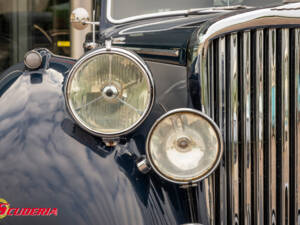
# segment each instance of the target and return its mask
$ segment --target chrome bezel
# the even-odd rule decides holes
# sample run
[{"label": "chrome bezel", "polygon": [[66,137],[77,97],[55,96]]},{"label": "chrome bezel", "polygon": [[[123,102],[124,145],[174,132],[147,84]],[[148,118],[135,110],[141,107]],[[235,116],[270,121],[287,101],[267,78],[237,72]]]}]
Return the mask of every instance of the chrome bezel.
[{"label": "chrome bezel", "polygon": [[[150,131],[147,137],[146,144],[146,153],[148,161],[151,167],[159,176],[168,181],[173,183],[180,184],[192,184],[200,181],[206,178],[212,174],[218,166],[222,157],[223,153],[223,139],[220,131],[218,127],[212,119],[203,113],[197,110],[188,108],[180,108],[178,109],[172,110],[163,115],[155,122]],[[215,130],[218,137],[219,145],[220,146],[219,150],[218,155],[214,164],[211,168],[208,168],[207,172],[203,174],[188,181],[176,179],[172,179],[172,178],[163,174],[152,161],[152,159],[149,148],[150,141],[152,134],[154,130],[160,122],[169,116],[178,113],[186,113],[193,113],[201,117],[207,121],[212,127]]]},{"label": "chrome bezel", "polygon": [[[154,83],[151,71],[149,69],[144,60],[134,53],[130,51],[124,49],[118,48],[111,48],[109,49],[103,48],[97,49],[87,54],[80,58],[72,68],[67,79],[66,84],[64,90],[65,100],[67,108],[72,117],[75,121],[81,128],[94,135],[101,137],[106,137],[110,138],[119,137],[125,135],[129,133],[135,129],[146,119],[150,112],[152,108],[154,103],[155,93]],[[103,54],[117,54],[127,58],[137,64],[139,68],[143,71],[145,76],[146,76],[148,85],[150,89],[150,102],[147,108],[143,113],[140,119],[136,121],[133,125],[124,130],[120,132],[104,133],[98,132],[86,126],[82,123],[80,118],[74,114],[70,106],[68,98],[68,88],[72,79],[74,75],[81,66],[84,63],[88,60],[94,57]]]}]

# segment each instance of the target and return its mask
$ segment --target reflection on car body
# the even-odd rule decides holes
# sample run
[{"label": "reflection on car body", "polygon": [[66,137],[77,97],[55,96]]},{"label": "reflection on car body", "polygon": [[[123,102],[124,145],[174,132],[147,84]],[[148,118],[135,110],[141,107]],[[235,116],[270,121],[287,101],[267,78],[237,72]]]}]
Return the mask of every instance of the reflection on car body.
[{"label": "reflection on car body", "polygon": [[86,36],[84,54],[79,60],[53,54],[49,49],[37,48],[26,53],[24,63],[14,65],[0,76],[0,176],[4,185],[0,185],[0,196],[16,207],[40,207],[57,208],[58,216],[42,217],[5,215],[4,222],[15,224],[150,224],[275,224],[286,225],[299,223],[300,213],[300,144],[300,3],[290,3],[272,0],[261,2],[255,0],[219,1],[192,1],[187,2],[167,0],[155,3],[147,1],[124,2],[116,0],[101,0],[100,22],[92,19],[84,9],[76,9],[71,16],[71,22],[81,29],[93,25],[93,31]]}]

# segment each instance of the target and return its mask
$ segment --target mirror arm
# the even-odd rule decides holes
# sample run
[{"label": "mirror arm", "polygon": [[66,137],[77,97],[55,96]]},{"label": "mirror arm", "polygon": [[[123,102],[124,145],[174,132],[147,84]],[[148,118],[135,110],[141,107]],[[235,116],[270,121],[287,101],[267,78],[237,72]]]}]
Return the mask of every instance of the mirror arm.
[{"label": "mirror arm", "polygon": [[81,23],[91,25],[100,26],[100,23],[98,22],[84,21]]}]

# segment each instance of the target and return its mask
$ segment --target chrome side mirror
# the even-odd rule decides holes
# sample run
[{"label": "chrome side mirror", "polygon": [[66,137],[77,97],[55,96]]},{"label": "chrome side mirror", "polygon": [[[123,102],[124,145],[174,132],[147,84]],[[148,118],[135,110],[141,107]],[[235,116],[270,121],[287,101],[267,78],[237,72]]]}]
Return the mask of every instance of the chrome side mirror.
[{"label": "chrome side mirror", "polygon": [[93,36],[92,34],[93,39],[92,42],[86,44],[90,47],[87,48],[92,49],[98,47],[98,45],[96,42],[96,26],[99,26],[100,24],[100,23],[95,21],[95,10],[93,10],[93,21],[90,21],[90,17],[89,14],[86,9],[82,8],[77,8],[73,10],[70,16],[70,21],[74,29],[81,30],[85,29],[88,25],[92,25],[92,30]]},{"label": "chrome side mirror", "polygon": [[73,27],[74,28],[78,30],[82,30],[86,28],[91,22],[90,23],[90,18],[89,14],[86,9],[82,8],[77,8],[73,10],[70,16],[70,21]]}]

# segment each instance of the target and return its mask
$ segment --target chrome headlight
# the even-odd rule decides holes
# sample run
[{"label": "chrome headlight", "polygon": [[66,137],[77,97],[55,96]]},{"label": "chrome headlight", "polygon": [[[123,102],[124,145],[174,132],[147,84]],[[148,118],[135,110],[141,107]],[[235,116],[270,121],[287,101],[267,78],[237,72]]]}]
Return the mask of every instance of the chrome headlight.
[{"label": "chrome headlight", "polygon": [[223,150],[223,144],[222,137],[218,128],[212,120],[200,112],[192,109],[179,109],[171,111],[164,115],[155,123],[150,132],[147,139],[146,151],[148,160],[152,168],[161,176],[165,179],[175,183],[184,184],[200,181],[212,173],[217,166],[221,158]]},{"label": "chrome headlight", "polygon": [[154,90],[154,86],[151,74],[146,64],[136,55],[123,49],[112,48],[108,50],[104,49],[96,50],[88,54],[79,60],[74,66],[71,71],[66,84],[66,104],[72,116],[81,127],[94,134],[100,136],[113,137],[128,133],[139,125],[146,117],[150,111],[153,104]]}]

